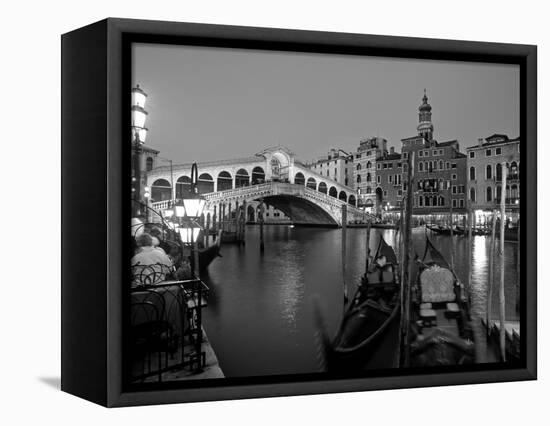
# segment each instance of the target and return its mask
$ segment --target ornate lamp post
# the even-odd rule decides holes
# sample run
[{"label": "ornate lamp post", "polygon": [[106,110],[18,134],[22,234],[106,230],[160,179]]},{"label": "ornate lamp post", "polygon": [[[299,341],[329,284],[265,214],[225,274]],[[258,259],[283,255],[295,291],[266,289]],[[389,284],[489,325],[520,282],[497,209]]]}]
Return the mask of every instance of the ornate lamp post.
[{"label": "ornate lamp post", "polygon": [[[146,139],[148,129],[144,126],[148,113],[144,108],[147,95],[138,85],[130,91],[132,95],[131,120],[131,136],[133,156],[132,198],[140,203],[142,196],[142,192],[141,188],[142,184],[141,169],[141,155],[143,151],[143,145]],[[139,203],[134,203],[134,210],[133,215],[136,216],[140,214],[140,208]]]},{"label": "ornate lamp post", "polygon": [[193,163],[191,173],[191,190],[189,195],[183,198],[181,204],[174,205],[174,215],[178,218],[179,226],[177,230],[183,244],[192,248],[193,269],[196,297],[196,325],[195,350],[191,357],[191,362],[197,361],[197,371],[202,371],[202,298],[202,282],[200,281],[199,264],[199,255],[197,242],[201,229],[197,222],[201,216],[206,202],[204,198],[198,193],[197,188],[198,172],[196,163]]}]

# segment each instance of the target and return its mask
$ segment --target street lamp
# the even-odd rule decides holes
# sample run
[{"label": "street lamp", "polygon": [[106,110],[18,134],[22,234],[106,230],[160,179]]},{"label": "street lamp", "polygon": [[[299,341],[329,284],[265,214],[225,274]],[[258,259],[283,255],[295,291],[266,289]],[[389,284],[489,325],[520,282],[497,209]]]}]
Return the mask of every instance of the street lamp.
[{"label": "street lamp", "polygon": [[[148,130],[145,126],[145,122],[148,114],[144,108],[147,95],[138,85],[130,91],[132,95],[131,118],[131,137],[133,153],[133,181],[132,196],[139,202],[142,197],[141,190],[141,155],[143,151],[143,145],[146,139]],[[134,216],[139,215],[140,209],[139,203],[134,203]]]}]

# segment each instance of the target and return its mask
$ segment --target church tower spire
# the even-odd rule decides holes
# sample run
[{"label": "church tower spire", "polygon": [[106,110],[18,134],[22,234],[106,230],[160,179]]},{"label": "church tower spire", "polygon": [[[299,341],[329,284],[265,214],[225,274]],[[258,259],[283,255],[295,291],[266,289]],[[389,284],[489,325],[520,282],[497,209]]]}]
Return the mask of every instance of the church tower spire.
[{"label": "church tower spire", "polygon": [[419,107],[419,124],[417,128],[419,136],[423,136],[426,140],[431,141],[433,140],[433,125],[431,119],[432,112],[431,114],[432,107],[428,102],[428,98],[426,94],[426,89],[424,89],[424,95],[422,99],[422,103]]}]

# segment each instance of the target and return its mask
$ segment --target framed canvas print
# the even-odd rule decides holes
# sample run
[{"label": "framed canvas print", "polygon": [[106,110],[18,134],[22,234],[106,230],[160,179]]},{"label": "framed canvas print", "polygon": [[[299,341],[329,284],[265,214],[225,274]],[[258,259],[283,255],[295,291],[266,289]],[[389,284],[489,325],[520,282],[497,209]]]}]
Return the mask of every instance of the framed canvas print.
[{"label": "framed canvas print", "polygon": [[62,36],[62,390],[107,406],[116,406],[536,379],[536,50],[534,46],[115,19],[108,19]]}]

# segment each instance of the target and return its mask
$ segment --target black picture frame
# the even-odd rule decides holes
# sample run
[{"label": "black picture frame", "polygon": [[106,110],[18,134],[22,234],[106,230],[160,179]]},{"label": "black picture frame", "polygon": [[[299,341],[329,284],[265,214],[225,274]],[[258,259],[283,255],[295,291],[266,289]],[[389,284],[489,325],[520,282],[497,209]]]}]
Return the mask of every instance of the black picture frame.
[{"label": "black picture frame", "polygon": [[[537,317],[536,308],[537,279],[536,275],[537,243],[537,51],[536,46],[524,45],[350,34],[137,20],[110,18],[62,35],[62,371],[61,386],[64,391],[108,407],[152,404],[403,388],[526,380],[536,380]],[[521,183],[522,187],[521,210],[526,220],[522,220],[521,247],[521,310],[522,362],[520,367],[504,368],[500,365],[477,366],[466,371],[448,368],[432,370],[427,374],[420,370],[379,372],[367,377],[324,376],[312,375],[198,382],[187,385],[127,389],[123,385],[123,364],[124,292],[122,283],[128,278],[125,264],[128,249],[123,242],[130,209],[129,188],[130,146],[125,144],[130,126],[130,45],[135,42],[226,47],[444,60],[515,64],[520,65],[520,134],[522,149]]]}]

